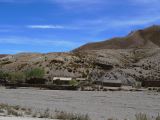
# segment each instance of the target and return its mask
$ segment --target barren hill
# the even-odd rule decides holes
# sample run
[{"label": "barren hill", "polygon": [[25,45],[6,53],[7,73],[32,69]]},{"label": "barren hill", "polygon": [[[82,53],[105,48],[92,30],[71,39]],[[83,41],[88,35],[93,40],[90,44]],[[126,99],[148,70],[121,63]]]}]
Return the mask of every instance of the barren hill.
[{"label": "barren hill", "polygon": [[126,37],[122,38],[115,38],[111,40],[95,43],[88,44],[79,48],[75,50],[77,52],[61,53],[50,53],[46,54],[30,53],[24,53],[6,56],[0,59],[0,70],[10,72],[24,71],[28,69],[35,68],[39,67],[45,69],[45,76],[47,79],[51,79],[55,76],[66,77],[78,77],[87,78],[93,81],[98,80],[121,80],[125,84],[133,84],[137,81],[148,80],[160,80],[160,26],[153,26],[143,30],[139,30],[131,33]]},{"label": "barren hill", "polygon": [[0,54],[0,58],[2,58],[8,55],[4,54]]},{"label": "barren hill", "polygon": [[93,43],[89,43],[74,50],[72,51],[79,51],[94,50],[111,49],[123,49],[140,48],[159,48],[160,46],[160,26],[153,26],[148,28],[147,28],[143,30],[139,30],[132,32],[128,35],[125,37],[119,38],[115,38],[108,40],[100,42]]}]

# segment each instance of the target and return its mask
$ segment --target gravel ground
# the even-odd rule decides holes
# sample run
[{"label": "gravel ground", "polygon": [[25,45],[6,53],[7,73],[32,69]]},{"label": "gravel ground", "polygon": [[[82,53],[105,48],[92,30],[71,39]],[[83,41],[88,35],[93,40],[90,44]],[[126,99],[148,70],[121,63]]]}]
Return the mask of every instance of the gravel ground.
[{"label": "gravel ground", "polygon": [[112,92],[93,92],[71,91],[54,91],[48,90],[26,89],[17,89],[13,90],[9,89],[0,89],[0,103],[5,103],[13,105],[19,105],[23,107],[28,107],[37,110],[42,109],[44,110],[48,108],[54,111],[56,110],[54,109],[70,112],[85,114],[89,114],[89,115],[92,119],[93,120],[105,120],[108,118],[115,117],[119,119],[124,119],[126,118],[131,119],[135,119],[135,114],[141,112],[145,113],[151,116],[155,116],[159,114],[160,112],[160,93],[146,92],[148,91],[142,92],[126,92],[122,91]]},{"label": "gravel ground", "polygon": [[[46,119],[34,118],[30,118],[18,117],[0,117],[0,120],[49,120],[51,119]],[[53,120],[53,119],[52,118],[52,120]],[[55,120],[56,120],[56,119],[55,118]]]}]

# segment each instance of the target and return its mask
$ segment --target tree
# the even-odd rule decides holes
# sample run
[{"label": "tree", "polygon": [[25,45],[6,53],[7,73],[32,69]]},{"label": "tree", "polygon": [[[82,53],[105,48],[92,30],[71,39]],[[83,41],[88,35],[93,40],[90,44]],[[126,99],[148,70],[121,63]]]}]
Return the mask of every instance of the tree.
[{"label": "tree", "polygon": [[7,80],[8,76],[9,78],[9,73],[1,71],[0,72],[0,79],[5,80]]},{"label": "tree", "polygon": [[0,71],[0,79],[4,79],[4,72],[2,71]]},{"label": "tree", "polygon": [[15,84],[18,83],[24,83],[25,81],[26,76],[25,75],[23,72],[12,72],[14,73],[9,73],[9,80],[10,82]]},{"label": "tree", "polygon": [[33,68],[35,69],[28,70],[25,72],[26,76],[27,79],[36,78],[43,78],[45,74],[45,73],[44,69],[38,68]]}]

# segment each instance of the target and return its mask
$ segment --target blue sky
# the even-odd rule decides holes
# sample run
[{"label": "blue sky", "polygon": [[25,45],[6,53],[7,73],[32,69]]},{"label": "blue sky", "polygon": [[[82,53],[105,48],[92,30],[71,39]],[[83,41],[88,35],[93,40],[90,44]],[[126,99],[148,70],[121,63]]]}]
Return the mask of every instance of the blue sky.
[{"label": "blue sky", "polygon": [[101,41],[110,38],[119,36],[123,36],[127,34],[132,30],[141,29],[151,25],[160,24],[160,0],[0,0],[0,53],[6,53],[13,54],[21,52],[40,52],[44,53],[51,52],[56,52],[69,51],[82,45],[89,42]]}]

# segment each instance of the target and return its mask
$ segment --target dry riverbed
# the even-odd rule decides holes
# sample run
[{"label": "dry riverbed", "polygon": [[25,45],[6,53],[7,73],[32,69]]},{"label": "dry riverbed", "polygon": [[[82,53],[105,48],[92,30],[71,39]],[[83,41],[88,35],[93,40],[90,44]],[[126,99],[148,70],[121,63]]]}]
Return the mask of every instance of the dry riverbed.
[{"label": "dry riverbed", "polygon": [[[0,120],[51,120],[51,119],[46,119],[46,118],[28,118],[28,117],[0,117]],[[53,119],[52,119],[53,120]],[[56,120],[56,119],[55,119]]]},{"label": "dry riverbed", "polygon": [[45,110],[48,108],[52,113],[56,110],[61,110],[66,111],[72,113],[88,114],[91,118],[93,120],[105,120],[108,118],[115,118],[115,117],[119,119],[135,119],[135,114],[138,113],[142,112],[147,114],[150,116],[157,116],[160,111],[160,93],[154,92],[144,91],[138,92],[134,92],[126,91],[128,92],[120,91],[110,91],[104,92],[98,91],[100,92],[90,91],[91,92],[83,91],[55,91],[49,90],[27,89],[4,89],[0,88],[0,103],[3,103],[13,105],[17,105],[35,110]]}]

